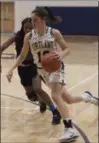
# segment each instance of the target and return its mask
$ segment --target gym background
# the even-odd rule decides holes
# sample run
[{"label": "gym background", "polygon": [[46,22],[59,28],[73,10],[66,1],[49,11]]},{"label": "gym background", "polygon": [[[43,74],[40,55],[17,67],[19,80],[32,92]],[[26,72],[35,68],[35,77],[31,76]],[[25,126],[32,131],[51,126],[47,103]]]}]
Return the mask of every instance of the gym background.
[{"label": "gym background", "polygon": [[31,15],[31,11],[36,7],[34,6],[47,6],[51,7],[52,10],[55,15],[60,16],[61,16],[63,20],[61,24],[53,25],[52,26],[59,29],[64,35],[85,35],[99,36],[99,12],[98,1],[94,0],[85,1],[85,0],[80,1],[68,0],[70,1],[58,0],[49,0],[51,1],[45,0],[35,0],[29,1],[19,0],[21,1],[15,0],[17,1],[11,0],[4,0],[0,3],[1,11],[1,32],[4,33],[12,33],[16,31],[20,28],[20,24],[23,18],[24,18]]}]

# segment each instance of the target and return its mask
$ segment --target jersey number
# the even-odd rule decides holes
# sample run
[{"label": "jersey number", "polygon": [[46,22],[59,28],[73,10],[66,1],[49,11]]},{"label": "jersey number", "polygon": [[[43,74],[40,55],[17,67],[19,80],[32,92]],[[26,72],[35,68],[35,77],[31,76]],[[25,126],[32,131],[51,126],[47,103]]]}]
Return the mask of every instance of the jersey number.
[{"label": "jersey number", "polygon": [[[36,53],[38,54],[38,61],[41,62],[41,52]],[[48,53],[50,52],[48,51],[44,51],[43,54],[43,56]]]}]

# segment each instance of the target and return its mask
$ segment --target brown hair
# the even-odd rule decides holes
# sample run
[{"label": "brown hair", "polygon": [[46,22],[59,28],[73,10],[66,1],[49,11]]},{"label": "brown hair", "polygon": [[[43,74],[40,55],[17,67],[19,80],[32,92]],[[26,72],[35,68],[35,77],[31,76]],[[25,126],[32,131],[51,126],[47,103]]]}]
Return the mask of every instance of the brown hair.
[{"label": "brown hair", "polygon": [[47,7],[37,7],[31,12],[34,13],[38,16],[44,18],[46,18],[44,19],[48,21],[47,22],[57,23],[61,23],[62,20],[60,16],[54,16],[51,10]]}]

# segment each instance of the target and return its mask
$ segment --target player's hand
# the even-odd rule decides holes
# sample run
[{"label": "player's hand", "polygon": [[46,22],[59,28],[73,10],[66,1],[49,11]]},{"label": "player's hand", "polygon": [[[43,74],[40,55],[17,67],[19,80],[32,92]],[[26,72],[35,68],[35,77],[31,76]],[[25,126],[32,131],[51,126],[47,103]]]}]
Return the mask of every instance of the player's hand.
[{"label": "player's hand", "polygon": [[55,60],[56,59],[59,61],[61,61],[61,57],[59,53],[56,51],[51,51],[51,53],[54,53]]},{"label": "player's hand", "polygon": [[9,71],[6,75],[8,81],[11,82],[12,77],[13,75],[13,71]]}]

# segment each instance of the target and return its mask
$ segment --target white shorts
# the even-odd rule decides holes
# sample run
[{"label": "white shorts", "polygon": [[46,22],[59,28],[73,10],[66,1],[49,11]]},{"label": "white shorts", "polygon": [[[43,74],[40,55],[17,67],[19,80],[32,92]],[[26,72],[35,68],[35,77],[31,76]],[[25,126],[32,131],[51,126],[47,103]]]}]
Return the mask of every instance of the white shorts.
[{"label": "white shorts", "polygon": [[65,71],[64,67],[65,68],[63,63],[62,62],[61,67],[58,71],[51,73],[50,74],[43,69],[41,68],[40,70],[38,67],[38,73],[46,84],[49,86],[49,84],[53,82],[53,83],[57,82],[55,83],[61,83],[59,84],[65,85],[66,83],[65,78],[65,74],[64,69]]}]

